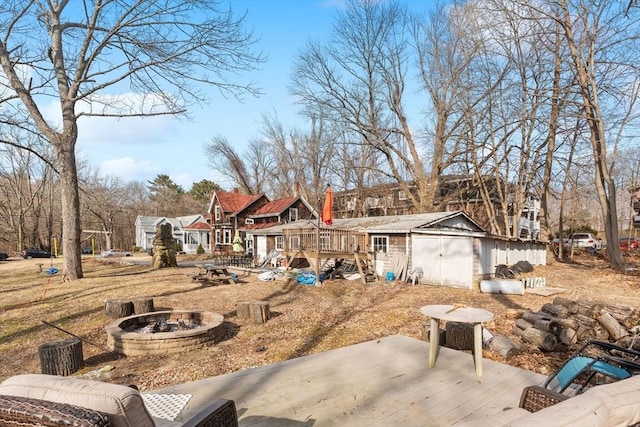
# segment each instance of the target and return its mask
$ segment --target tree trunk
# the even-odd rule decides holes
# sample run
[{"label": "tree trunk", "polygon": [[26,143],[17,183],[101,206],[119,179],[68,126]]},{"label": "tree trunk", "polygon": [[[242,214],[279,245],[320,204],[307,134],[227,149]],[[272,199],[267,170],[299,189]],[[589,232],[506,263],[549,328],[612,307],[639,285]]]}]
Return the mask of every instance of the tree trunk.
[{"label": "tree trunk", "polygon": [[41,371],[44,374],[68,376],[74,373],[84,366],[82,347],[82,341],[75,338],[72,338],[62,341],[47,343],[39,346],[38,350],[40,359]]},{"label": "tree trunk", "polygon": [[63,262],[63,276],[65,280],[75,280],[83,277],[81,258],[81,244],[80,205],[75,148],[76,138],[64,135],[58,135],[59,141],[54,144],[60,165],[61,195],[62,237],[61,248],[64,255]]},{"label": "tree trunk", "polygon": [[567,308],[560,305],[545,303],[542,308],[542,310],[553,315],[557,317],[564,318],[568,317],[569,313],[569,311]]},{"label": "tree trunk", "polygon": [[555,297],[552,304],[562,306],[566,308],[570,314],[574,314],[578,312],[578,306],[576,302],[572,300],[566,298],[560,297]]},{"label": "tree trunk", "polygon": [[474,329],[471,324],[459,322],[446,322],[446,336],[445,341],[447,347],[458,350],[472,350],[474,343]]},{"label": "tree trunk", "polygon": [[139,297],[131,300],[133,307],[133,314],[140,314],[149,313],[154,311],[154,303],[153,298],[145,297]]},{"label": "tree trunk", "polygon": [[610,336],[616,341],[625,336],[628,335],[626,329],[609,313],[606,312],[597,318],[598,322],[603,325],[605,329],[609,332]]},{"label": "tree trunk", "polygon": [[522,338],[526,342],[536,345],[540,349],[546,351],[553,351],[557,344],[557,340],[554,335],[544,331],[534,328],[530,328],[523,330],[516,327],[514,329],[514,333]]},{"label": "tree trunk", "polygon": [[250,319],[256,323],[265,323],[270,317],[270,312],[269,303],[266,301],[238,301],[236,310],[238,318],[246,319]]},{"label": "tree trunk", "polygon": [[115,299],[110,300],[105,300],[105,313],[109,318],[116,319],[124,317],[130,316],[134,313],[134,308],[133,304],[131,300]]}]

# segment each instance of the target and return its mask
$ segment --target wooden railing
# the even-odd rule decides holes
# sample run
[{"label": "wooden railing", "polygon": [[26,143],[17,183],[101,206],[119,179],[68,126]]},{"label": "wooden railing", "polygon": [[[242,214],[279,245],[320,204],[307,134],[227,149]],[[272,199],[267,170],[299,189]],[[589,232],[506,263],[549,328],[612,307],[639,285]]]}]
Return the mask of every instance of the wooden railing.
[{"label": "wooden railing", "polygon": [[285,252],[355,253],[353,252],[368,253],[368,235],[367,233],[344,230],[324,228],[305,228],[303,229],[283,229],[283,248]]}]

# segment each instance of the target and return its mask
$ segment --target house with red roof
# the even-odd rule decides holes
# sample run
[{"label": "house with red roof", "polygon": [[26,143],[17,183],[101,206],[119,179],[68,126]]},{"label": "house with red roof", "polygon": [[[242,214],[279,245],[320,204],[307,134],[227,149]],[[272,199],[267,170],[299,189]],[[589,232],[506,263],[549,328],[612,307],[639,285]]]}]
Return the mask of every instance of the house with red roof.
[{"label": "house with red roof", "polygon": [[253,255],[259,261],[265,258],[272,248],[268,247],[265,236],[254,236],[253,232],[277,225],[281,225],[301,220],[317,219],[317,214],[308,202],[296,191],[293,196],[272,200],[264,193],[253,195],[242,194],[235,188],[232,192],[217,191],[213,193],[208,210],[212,236],[211,240],[214,247],[213,253],[232,254],[234,241],[241,242],[244,253]]}]

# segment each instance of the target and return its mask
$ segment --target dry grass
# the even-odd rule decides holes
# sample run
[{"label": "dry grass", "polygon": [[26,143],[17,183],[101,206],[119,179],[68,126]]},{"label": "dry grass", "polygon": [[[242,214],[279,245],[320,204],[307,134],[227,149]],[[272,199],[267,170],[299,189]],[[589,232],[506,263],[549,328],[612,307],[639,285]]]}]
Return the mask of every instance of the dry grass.
[{"label": "dry grass", "polygon": [[[392,334],[421,338],[424,319],[419,310],[424,304],[463,303],[488,309],[497,316],[489,328],[495,333],[510,335],[514,321],[505,317],[508,308],[536,310],[554,298],[528,294],[524,296],[484,294],[475,291],[429,286],[411,286],[400,283],[369,285],[344,280],[326,281],[322,287],[305,286],[289,281],[260,282],[255,275],[244,275],[239,285],[205,286],[192,282],[188,275],[194,268],[179,268],[154,270],[147,266],[86,258],[84,262],[85,279],[63,283],[61,275],[50,277],[38,270],[37,264],[45,262],[44,268],[49,267],[49,260],[15,260],[0,264],[0,381],[15,374],[40,372],[38,346],[44,343],[70,338],[64,333],[41,322],[50,322],[94,344],[83,343],[85,363],[84,373],[109,365],[115,367],[105,380],[118,383],[134,383],[147,390],[235,371],[353,344]],[[227,333],[226,340],[205,348],[174,356],[124,357],[105,351],[106,339],[104,328],[111,320],[104,314],[104,300],[114,298],[131,298],[140,296],[153,297],[155,309],[204,309],[224,314]],[[567,288],[564,297],[600,299],[640,306],[639,277],[617,274],[603,267],[602,262],[590,256],[577,265],[554,264],[536,269],[536,275],[546,275],[548,286]],[[487,350],[485,357],[544,373],[555,366],[562,355],[541,353],[525,347],[520,355],[505,361]],[[260,299],[269,301],[273,318],[262,326],[236,318],[235,307],[237,300]],[[53,266],[61,268],[61,260],[54,260]]]}]

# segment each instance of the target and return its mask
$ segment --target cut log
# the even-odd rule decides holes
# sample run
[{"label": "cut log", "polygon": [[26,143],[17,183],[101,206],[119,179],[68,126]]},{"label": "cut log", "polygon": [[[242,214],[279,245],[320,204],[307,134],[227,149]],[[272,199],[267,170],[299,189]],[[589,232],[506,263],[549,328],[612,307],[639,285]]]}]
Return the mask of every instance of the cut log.
[{"label": "cut log", "polygon": [[605,328],[612,338],[616,341],[625,336],[628,335],[627,331],[609,312],[605,312],[597,318],[598,322]]},{"label": "cut log", "polygon": [[129,316],[133,314],[134,309],[131,300],[118,299],[105,300],[105,312],[107,316],[113,319],[116,319]]},{"label": "cut log", "polygon": [[264,323],[269,320],[270,316],[270,304],[266,301],[256,301],[250,305],[250,309],[251,319],[256,323]]},{"label": "cut log", "polygon": [[601,311],[603,307],[603,304],[582,298],[577,298],[576,302],[579,314],[590,317],[594,318],[600,315]]},{"label": "cut log", "polygon": [[565,318],[566,318],[570,315],[569,310],[565,307],[561,305],[552,304],[548,303],[545,303],[542,308],[542,310],[556,317]]},{"label": "cut log", "polygon": [[238,300],[236,309],[237,317],[243,319],[249,319],[250,317],[250,307],[251,301],[239,301]]},{"label": "cut log", "polygon": [[256,323],[265,323],[270,317],[270,312],[269,303],[266,301],[238,301],[236,310],[238,318],[246,319],[250,319]]},{"label": "cut log", "polygon": [[139,297],[131,300],[133,307],[133,314],[140,314],[149,313],[154,311],[154,305],[153,298],[145,297]]},{"label": "cut log", "polygon": [[578,326],[577,333],[577,340],[583,342],[581,341],[586,341],[592,339],[596,339],[596,332],[594,328],[583,326],[582,324]]},{"label": "cut log", "polygon": [[557,342],[557,338],[552,334],[541,330],[534,327],[522,330],[516,327],[514,329],[514,333],[522,338],[526,342],[532,344],[536,346],[540,349],[544,351],[552,351],[556,348]]},{"label": "cut log", "polygon": [[534,324],[539,321],[550,321],[552,317],[549,313],[539,312],[535,313],[530,311],[525,311],[523,314],[522,318],[533,324]]},{"label": "cut log", "polygon": [[585,327],[594,328],[598,325],[598,322],[593,317],[589,317],[581,314],[576,314],[573,318],[581,325]]},{"label": "cut log", "polygon": [[515,323],[517,327],[524,330],[525,329],[527,329],[533,327],[533,323],[521,318],[522,319],[516,319],[516,321]]},{"label": "cut log", "polygon": [[570,314],[574,314],[578,312],[578,304],[573,300],[567,299],[569,298],[560,297],[556,297],[552,300],[554,305],[559,305],[564,307],[568,310]]},{"label": "cut log", "polygon": [[570,346],[578,342],[578,338],[576,330],[569,328],[562,328],[559,334],[555,335],[557,336],[559,341],[568,346]]},{"label": "cut log", "polygon": [[506,358],[514,357],[519,351],[514,342],[507,337],[502,335],[496,335],[489,341],[488,345],[488,349],[497,353]]},{"label": "cut log", "polygon": [[606,304],[601,311],[610,313],[616,320],[626,328],[630,329],[635,326],[640,322],[640,310],[634,307],[622,304],[610,304]]},{"label": "cut log", "polygon": [[472,324],[460,322],[446,322],[446,336],[445,341],[447,347],[458,350],[472,350],[474,343],[474,330]]},{"label": "cut log", "polygon": [[38,349],[41,368],[41,372],[45,374],[66,376],[75,373],[84,366],[82,346],[82,341],[75,338],[71,338],[61,341],[53,342],[40,345]]}]

